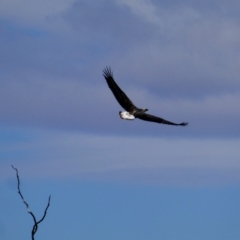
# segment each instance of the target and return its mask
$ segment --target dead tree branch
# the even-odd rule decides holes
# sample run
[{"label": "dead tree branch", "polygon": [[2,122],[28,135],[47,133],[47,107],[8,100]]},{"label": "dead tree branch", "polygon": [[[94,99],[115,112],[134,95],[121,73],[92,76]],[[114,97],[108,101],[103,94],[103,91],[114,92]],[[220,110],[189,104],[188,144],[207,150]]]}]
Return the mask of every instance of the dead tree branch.
[{"label": "dead tree branch", "polygon": [[14,170],[16,171],[16,175],[18,183],[18,192],[20,196],[23,201],[23,202],[26,206],[27,210],[28,213],[32,216],[34,223],[31,234],[32,238],[32,240],[34,240],[34,236],[38,229],[39,222],[40,224],[44,219],[46,217],[47,211],[50,205],[51,195],[50,195],[48,199],[48,203],[46,207],[42,218],[38,221],[37,221],[35,216],[33,212],[30,210],[29,205],[25,200],[21,192],[20,187],[20,179],[18,173],[18,169],[16,168],[12,165],[11,165]]}]

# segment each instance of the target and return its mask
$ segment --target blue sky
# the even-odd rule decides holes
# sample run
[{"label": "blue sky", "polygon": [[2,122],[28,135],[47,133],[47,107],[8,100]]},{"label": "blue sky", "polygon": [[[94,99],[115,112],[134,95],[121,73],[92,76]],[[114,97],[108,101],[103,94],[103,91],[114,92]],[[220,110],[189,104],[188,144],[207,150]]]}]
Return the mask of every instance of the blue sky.
[{"label": "blue sky", "polygon": [[[0,154],[0,204],[2,208],[0,219],[0,239],[29,239],[32,221],[17,193],[15,173],[10,164],[18,168],[21,179],[23,194],[39,219],[46,205],[48,196],[53,195],[47,218],[41,224],[36,235],[36,239],[124,239],[197,239],[240,239],[240,233],[240,116],[239,111],[240,93],[239,68],[240,32],[239,1],[214,0],[208,3],[198,1],[112,0],[84,1],[67,0],[17,1],[1,0],[0,5]],[[174,122],[190,122],[188,127],[173,127],[136,120],[131,122],[120,120],[118,113],[121,109],[108,87],[102,75],[104,66],[111,66],[115,80],[137,106],[149,109],[150,113]]]}]

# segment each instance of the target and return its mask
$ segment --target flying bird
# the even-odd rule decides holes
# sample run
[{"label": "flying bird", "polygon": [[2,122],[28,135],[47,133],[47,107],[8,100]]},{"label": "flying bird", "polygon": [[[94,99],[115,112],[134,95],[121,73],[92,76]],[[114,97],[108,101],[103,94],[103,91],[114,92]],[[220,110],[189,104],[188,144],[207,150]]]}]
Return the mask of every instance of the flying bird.
[{"label": "flying bird", "polygon": [[185,122],[179,123],[179,124],[171,122],[159,117],[151,115],[146,113],[148,110],[147,108],[143,108],[141,109],[136,107],[133,103],[117,84],[113,78],[113,74],[110,67],[106,67],[103,71],[103,75],[105,78],[110,89],[118,102],[126,111],[120,111],[119,114],[122,119],[129,120],[133,120],[136,118],[138,118],[142,120],[147,121],[158,123],[171,125],[178,126],[185,126],[189,123]]}]

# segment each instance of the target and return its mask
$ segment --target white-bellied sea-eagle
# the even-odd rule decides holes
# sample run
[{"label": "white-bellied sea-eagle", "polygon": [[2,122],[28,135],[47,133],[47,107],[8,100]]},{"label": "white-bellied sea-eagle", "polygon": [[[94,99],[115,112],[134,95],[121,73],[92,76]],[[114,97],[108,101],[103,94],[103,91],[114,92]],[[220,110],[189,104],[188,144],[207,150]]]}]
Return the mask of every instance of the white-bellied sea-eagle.
[{"label": "white-bellied sea-eagle", "polygon": [[168,121],[159,117],[158,117],[145,113],[145,112],[149,110],[145,108],[141,109],[137,108],[133,103],[127,96],[120,88],[116,83],[113,77],[113,74],[110,67],[106,67],[103,71],[103,75],[105,78],[109,87],[114,95],[118,102],[126,111],[120,111],[119,114],[122,119],[129,120],[133,120],[136,118],[146,121],[154,122],[158,123],[171,125],[178,126],[185,126],[189,123],[185,122],[179,123],[179,124]]}]

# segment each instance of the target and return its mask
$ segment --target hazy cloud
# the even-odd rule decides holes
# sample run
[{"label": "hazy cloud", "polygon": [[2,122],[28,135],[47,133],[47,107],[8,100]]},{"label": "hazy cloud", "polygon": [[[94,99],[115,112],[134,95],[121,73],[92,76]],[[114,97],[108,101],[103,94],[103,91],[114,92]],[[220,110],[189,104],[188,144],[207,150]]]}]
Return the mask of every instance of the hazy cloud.
[{"label": "hazy cloud", "polygon": [[[2,134],[1,149],[3,156],[0,178],[5,179],[13,175],[9,165],[21,162],[23,176],[32,173],[31,177],[76,177],[105,180],[148,182],[159,184],[178,184],[185,185],[191,183],[195,185],[239,183],[239,156],[240,118],[239,109],[240,95],[239,66],[240,32],[239,1],[212,1],[208,3],[195,1],[116,0],[80,1],[66,0],[45,2],[15,1],[5,1],[0,2],[0,119],[1,129],[21,129],[31,137],[18,140],[13,136],[11,141],[7,140],[10,133]],[[102,75],[102,71],[105,66],[111,66],[116,81],[138,107],[148,107],[150,113],[175,122],[190,122],[188,127],[175,127],[144,122],[140,120],[124,121],[120,119],[118,113],[121,109],[107,85]]]},{"label": "hazy cloud", "polygon": [[17,0],[10,0],[12,1],[5,0],[0,1],[0,14],[1,18],[22,25],[39,27],[44,28],[48,28],[49,23],[49,18],[51,19],[57,16],[70,7],[75,0],[62,0],[40,1],[22,0],[21,2]]},{"label": "hazy cloud", "polygon": [[238,174],[240,166],[239,161],[239,140],[229,140],[229,144],[226,144],[225,140],[205,140],[157,138],[147,137],[143,138],[133,137],[103,137],[91,135],[80,135],[78,134],[49,131],[37,135],[19,142],[17,141],[11,144],[1,144],[1,149],[4,153],[5,159],[1,164],[3,171],[1,178],[8,178],[12,175],[10,164],[19,164],[21,161],[21,171],[23,176],[38,178],[71,178],[80,177],[86,179],[97,179],[102,180],[115,179],[116,181],[147,182],[161,185],[166,183],[183,185],[191,183],[191,185],[218,184],[226,184],[239,183],[240,179]]},{"label": "hazy cloud", "polygon": [[[234,14],[237,1],[231,1],[231,7],[224,1],[213,1],[207,4],[196,1],[170,2],[164,1],[127,1],[123,0],[113,1],[103,0],[90,2],[86,1],[61,1],[59,5],[52,1],[47,5],[41,2],[38,14],[34,15],[38,8],[25,1],[16,9],[17,3],[13,2],[12,8],[5,0],[1,3],[7,13],[1,13],[1,48],[0,69],[1,83],[0,96],[1,124],[28,125],[39,127],[54,127],[58,129],[68,129],[101,134],[173,136],[209,137],[239,137],[239,116],[238,104],[240,96],[239,69],[240,59],[237,53],[239,49],[240,27],[239,15]],[[119,119],[118,112],[121,108],[108,88],[102,75],[102,68],[111,64],[117,82],[139,107],[148,107],[152,114],[177,122],[187,121],[191,124],[184,129],[156,125],[139,121],[125,122]],[[55,24],[62,22],[65,27],[57,26],[57,31],[37,25],[40,20],[52,19]],[[32,19],[32,24],[27,24],[28,19]]]}]

